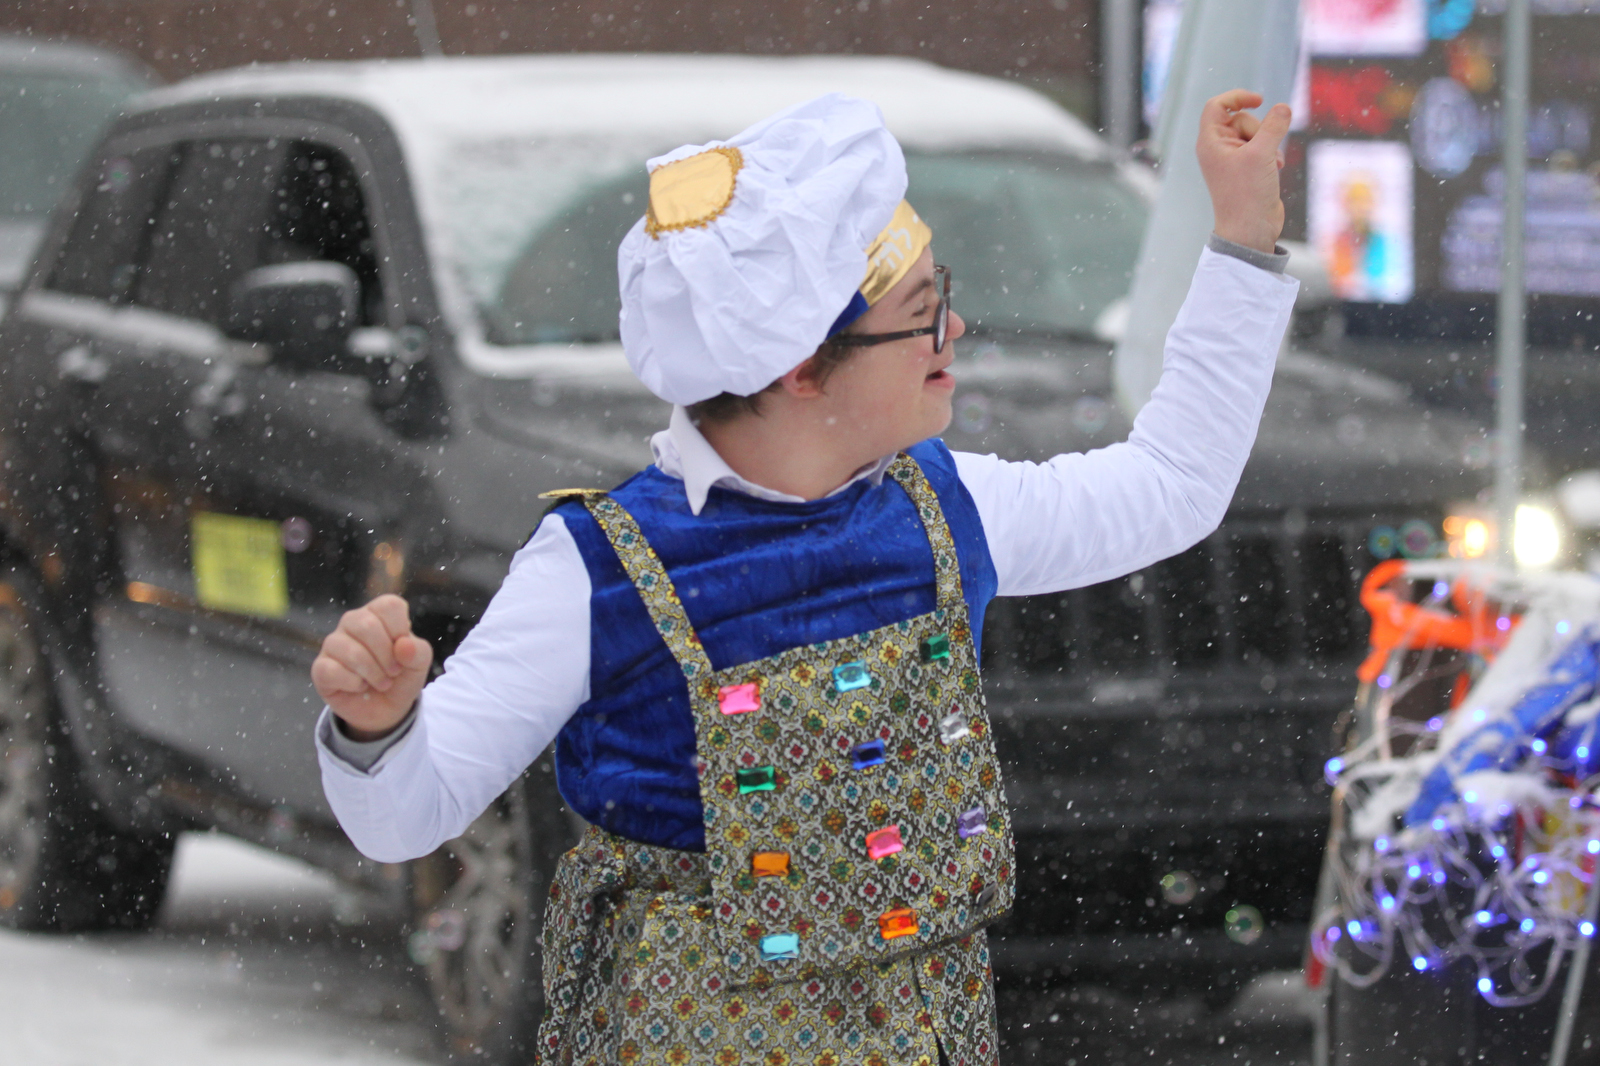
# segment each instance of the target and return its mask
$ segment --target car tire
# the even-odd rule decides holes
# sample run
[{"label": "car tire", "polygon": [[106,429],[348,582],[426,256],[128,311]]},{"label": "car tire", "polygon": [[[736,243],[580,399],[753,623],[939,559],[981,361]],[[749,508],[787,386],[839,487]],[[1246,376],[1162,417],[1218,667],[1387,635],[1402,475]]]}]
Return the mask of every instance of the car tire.
[{"label": "car tire", "polygon": [[28,604],[35,601],[36,587],[25,570],[0,569],[0,926],[26,930],[70,932],[145,928],[153,922],[165,892],[175,845],[171,837],[135,834],[111,823],[83,781],[81,761],[64,726],[48,651]]},{"label": "car tire", "polygon": [[557,793],[552,758],[547,754],[461,834],[431,855],[411,863],[413,919],[407,940],[408,954],[426,980],[437,1008],[448,1052],[488,1066],[517,1066],[534,1061],[538,1027],[543,1015],[541,943],[544,902],[558,860],[577,840],[576,822]]}]

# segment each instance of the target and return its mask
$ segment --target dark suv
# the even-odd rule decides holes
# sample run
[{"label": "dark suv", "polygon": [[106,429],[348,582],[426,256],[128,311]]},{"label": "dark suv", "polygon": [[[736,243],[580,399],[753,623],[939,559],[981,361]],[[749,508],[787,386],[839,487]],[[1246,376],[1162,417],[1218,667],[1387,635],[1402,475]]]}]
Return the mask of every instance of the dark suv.
[{"label": "dark suv", "polygon": [[[650,460],[645,440],[669,412],[630,377],[616,339],[615,242],[642,209],[642,159],[666,147],[728,133],[788,102],[836,89],[880,99],[910,158],[913,200],[932,224],[974,335],[962,342],[952,447],[1031,459],[1115,442],[1129,430],[1109,396],[1111,332],[1147,216],[1137,179],[1064,113],[1019,87],[897,60],[554,57],[266,69],[204,78],[159,92],[109,132],[0,330],[0,514],[0,744],[0,920],[25,928],[82,929],[146,924],[160,901],[176,832],[210,826],[303,858],[415,912],[409,950],[431,981],[455,1044],[514,1060],[538,1011],[536,937],[545,880],[573,833],[546,756],[457,842],[409,865],[378,865],[356,854],[330,817],[313,755],[309,662],[341,611],[385,590],[408,596],[418,630],[446,653],[483,611],[554,487],[614,484]],[[995,942],[999,975],[1228,990],[1255,971],[1298,965],[1327,810],[1319,769],[1365,640],[1354,584],[1378,553],[1434,554],[1447,506],[1477,496],[1486,477],[1468,461],[1476,430],[1420,410],[1387,380],[1287,353],[1240,493],[1222,529],[1193,550],[1127,578],[1057,595],[997,602],[988,617],[985,669],[1023,859],[1019,903]]]}]

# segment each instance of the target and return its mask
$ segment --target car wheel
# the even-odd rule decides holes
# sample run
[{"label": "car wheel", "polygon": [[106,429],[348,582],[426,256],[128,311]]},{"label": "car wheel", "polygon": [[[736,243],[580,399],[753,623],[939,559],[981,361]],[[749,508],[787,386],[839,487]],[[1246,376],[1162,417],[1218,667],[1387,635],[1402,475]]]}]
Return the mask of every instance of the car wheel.
[{"label": "car wheel", "polygon": [[406,942],[409,954],[426,979],[438,1008],[450,1051],[495,1066],[532,1062],[538,1026],[543,1014],[540,942],[545,896],[559,857],[577,841],[574,824],[555,788],[553,768],[546,755],[457,838],[412,865],[414,924]]},{"label": "car wheel", "polygon": [[140,835],[120,829],[103,816],[81,778],[78,756],[63,728],[50,664],[27,606],[33,586],[25,572],[0,572],[0,925],[27,930],[79,931],[146,928],[153,920],[165,892],[175,844],[170,837]]}]

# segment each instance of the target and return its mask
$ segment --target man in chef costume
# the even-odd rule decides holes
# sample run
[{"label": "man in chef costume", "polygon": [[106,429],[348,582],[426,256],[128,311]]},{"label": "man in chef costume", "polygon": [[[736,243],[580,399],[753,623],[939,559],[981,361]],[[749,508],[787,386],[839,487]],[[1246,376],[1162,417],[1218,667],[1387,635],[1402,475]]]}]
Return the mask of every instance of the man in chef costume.
[{"label": "man in chef costume", "polygon": [[1009,909],[1018,870],[979,669],[978,637],[989,600],[1086,586],[1143,568],[1199,542],[1220,523],[1251,447],[1298,286],[1283,273],[1278,148],[1290,121],[1282,104],[1257,121],[1258,96],[1234,90],[1207,103],[1196,149],[1214,204],[1215,231],[1167,342],[1163,378],[1123,444],[1036,464],[950,451],[938,438],[951,419],[953,349],[965,326],[950,305],[951,269],[935,263],[935,236],[906,201],[905,159],[873,103],[834,94],[792,107],[721,143],[686,146],[650,162],[649,208],[619,247],[622,340],[631,366],[648,389],[675,405],[650,467],[611,490],[569,489],[521,550],[483,618],[430,684],[431,649],[410,631],[405,600],[388,595],[344,616],[311,671],[327,707],[316,731],[325,789],[342,826],[364,854],[387,863],[419,858],[460,833],[554,740],[560,793],[590,827],[556,872],[546,913],[541,1059],[549,1063],[986,1064],[997,1061],[993,985],[984,927]]}]

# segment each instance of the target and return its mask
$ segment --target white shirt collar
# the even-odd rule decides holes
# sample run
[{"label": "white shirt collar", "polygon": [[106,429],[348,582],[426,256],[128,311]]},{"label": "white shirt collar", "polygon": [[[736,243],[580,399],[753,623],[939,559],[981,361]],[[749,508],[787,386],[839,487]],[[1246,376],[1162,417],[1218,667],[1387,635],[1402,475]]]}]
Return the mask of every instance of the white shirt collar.
[{"label": "white shirt collar", "polygon": [[[658,432],[650,439],[655,465],[664,473],[683,481],[691,513],[698,515],[703,508],[711,488],[720,487],[735,490],[763,500],[778,502],[806,502],[802,497],[769,489],[744,479],[733,470],[694,425],[684,407],[675,405],[667,429]],[[877,485],[896,456],[892,454],[859,469],[851,478],[826,495],[831,496],[843,491],[858,481],[866,479]]]}]

